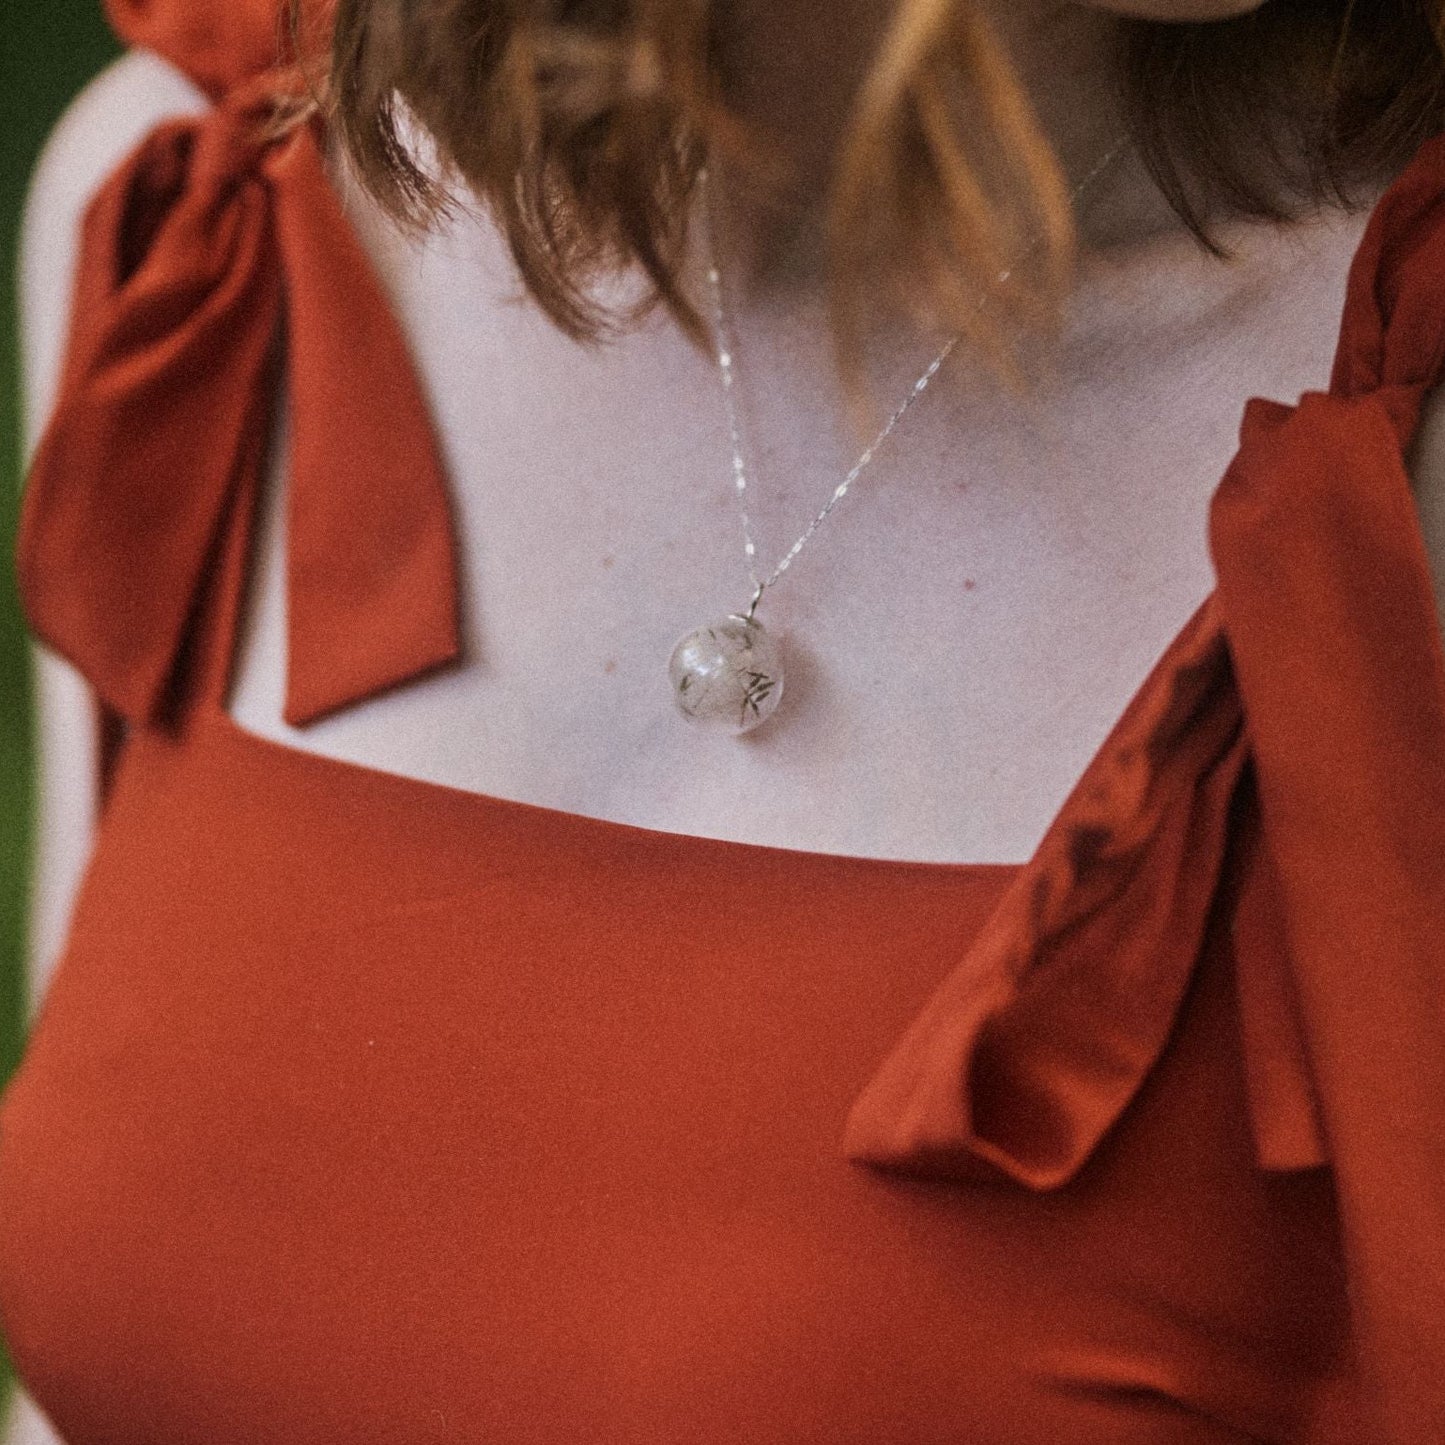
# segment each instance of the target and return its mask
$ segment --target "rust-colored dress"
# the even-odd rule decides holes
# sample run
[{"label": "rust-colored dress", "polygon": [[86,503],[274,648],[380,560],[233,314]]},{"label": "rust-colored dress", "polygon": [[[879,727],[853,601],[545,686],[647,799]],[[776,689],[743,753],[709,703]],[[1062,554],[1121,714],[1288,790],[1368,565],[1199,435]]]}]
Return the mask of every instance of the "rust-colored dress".
[{"label": "rust-colored dress", "polygon": [[[293,402],[287,718],[299,724],[458,659],[453,534],[438,453],[396,323],[323,175],[315,121],[256,139],[274,2],[113,0],[121,32],[183,64],[219,102],[208,116],[161,126],[111,178],[89,211],[63,392],[27,483],[17,561],[32,629],[84,671],[126,739],[109,751],[103,819],[59,968],[0,1116],[0,1319],[26,1385],[73,1445],[1214,1445],[1427,1445],[1445,1440],[1445,661],[1404,456],[1445,361],[1445,144],[1428,143],[1380,203],[1353,268],[1331,389],[1287,406],[1254,399],[1208,517],[1218,587],[1165,651],[1026,865],[912,865],[676,836],[388,775],[258,738],[223,711],[276,365],[288,365]],[[696,923],[745,897],[735,933]]]}]

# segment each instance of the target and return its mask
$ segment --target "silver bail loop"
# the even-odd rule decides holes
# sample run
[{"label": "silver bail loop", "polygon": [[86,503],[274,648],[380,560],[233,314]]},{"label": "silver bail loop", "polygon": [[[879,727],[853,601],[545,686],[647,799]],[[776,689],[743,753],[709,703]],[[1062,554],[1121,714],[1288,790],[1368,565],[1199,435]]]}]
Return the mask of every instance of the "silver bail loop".
[{"label": "silver bail loop", "polygon": [[756,608],[762,596],[765,589],[765,582],[757,582],[755,591],[750,604],[744,616],[747,621],[753,621]]}]

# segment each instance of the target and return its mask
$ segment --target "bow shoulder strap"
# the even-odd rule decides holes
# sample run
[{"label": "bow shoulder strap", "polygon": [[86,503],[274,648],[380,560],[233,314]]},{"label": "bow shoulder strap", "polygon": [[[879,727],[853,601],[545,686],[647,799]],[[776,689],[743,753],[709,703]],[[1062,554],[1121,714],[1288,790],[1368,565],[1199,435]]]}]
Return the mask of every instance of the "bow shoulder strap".
[{"label": "bow shoulder strap", "polygon": [[83,672],[105,705],[137,725],[158,721],[184,692],[179,670],[205,575],[239,490],[258,487],[272,421],[275,367],[282,366],[290,392],[287,528],[288,648],[285,718],[297,726],[455,658],[460,653],[454,523],[438,445],[405,338],[325,171],[322,124],[313,116],[276,126],[277,99],[295,93],[298,77],[287,67],[254,68],[275,55],[274,5],[113,2],[110,15],[125,38],[155,45],[214,95],[211,112],[157,126],[103,184],[85,211],[68,342],[58,399],[33,459],[22,500],[16,556],[20,600],[33,633]]}]

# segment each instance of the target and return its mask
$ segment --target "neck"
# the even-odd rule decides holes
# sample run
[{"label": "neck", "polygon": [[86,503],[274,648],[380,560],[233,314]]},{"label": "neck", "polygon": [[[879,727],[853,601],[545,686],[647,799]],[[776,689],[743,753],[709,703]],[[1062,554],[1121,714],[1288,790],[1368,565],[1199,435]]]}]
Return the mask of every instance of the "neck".
[{"label": "neck", "polygon": [[[824,274],[823,219],[835,146],[846,126],[856,91],[869,69],[896,8],[896,0],[830,0],[824,25],[812,0],[730,0],[720,41],[729,99],[744,118],[760,129],[787,166],[789,181],[779,194],[745,187],[740,176],[715,163],[720,241],[746,294],[758,298],[820,286]],[[1006,45],[1045,132],[1068,177],[1077,184],[1125,131],[1113,72],[1114,17],[1062,0],[974,0]],[[1143,238],[1178,224],[1137,158],[1126,152],[1081,200],[1080,237],[1085,249]]]}]

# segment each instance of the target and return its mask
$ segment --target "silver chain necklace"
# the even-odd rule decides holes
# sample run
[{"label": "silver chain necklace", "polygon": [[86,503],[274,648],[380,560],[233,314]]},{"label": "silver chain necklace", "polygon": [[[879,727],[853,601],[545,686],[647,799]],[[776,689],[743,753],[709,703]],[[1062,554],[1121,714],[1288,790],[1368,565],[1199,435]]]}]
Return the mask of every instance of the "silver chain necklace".
[{"label": "silver chain necklace", "polygon": [[[862,453],[822,507],[765,580],[760,580],[755,569],[756,550],[746,510],[747,474],[742,454],[741,433],[734,397],[733,345],[716,251],[710,195],[705,188],[704,202],[709,282],[713,290],[718,362],[732,442],[734,488],[738,499],[748,571],[754,592],[747,610],[687,632],[672,649],[668,671],[674,699],[681,713],[691,721],[737,735],[749,731],[775,713],[783,694],[784,673],[781,644],[754,616],[764,591],[775,584],[841,500],[955,348],[960,336],[950,338]],[[1074,188],[1070,199],[1075,202],[1124,149],[1129,137],[1122,135]],[[1041,236],[998,276],[976,303],[980,311],[995,291],[1042,242]],[[709,173],[705,167],[699,176],[706,188]]]}]

